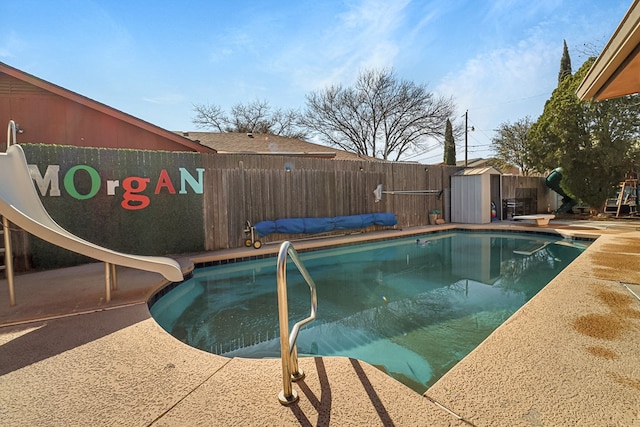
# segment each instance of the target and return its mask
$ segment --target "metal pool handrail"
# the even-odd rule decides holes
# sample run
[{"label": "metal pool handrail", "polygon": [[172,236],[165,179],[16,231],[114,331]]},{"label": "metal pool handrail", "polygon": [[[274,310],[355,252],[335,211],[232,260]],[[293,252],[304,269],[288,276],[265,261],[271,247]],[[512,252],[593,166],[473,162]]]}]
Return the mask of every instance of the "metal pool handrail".
[{"label": "metal pool handrail", "polygon": [[17,134],[18,125],[12,120],[10,120],[8,124],[7,135],[7,149],[12,142],[14,143],[12,144],[17,144],[16,134]]},{"label": "metal pool handrail", "polygon": [[[298,400],[298,395],[292,386],[292,382],[304,378],[304,373],[298,367],[297,351],[296,342],[300,328],[316,319],[317,303],[316,285],[301,261],[294,247],[288,240],[281,244],[277,260],[277,276],[278,306],[281,352],[283,383],[283,390],[277,395],[281,404],[286,405],[294,403]],[[311,292],[311,311],[309,317],[295,323],[290,334],[288,326],[288,314],[286,269],[287,255],[289,255],[308,285]]]}]

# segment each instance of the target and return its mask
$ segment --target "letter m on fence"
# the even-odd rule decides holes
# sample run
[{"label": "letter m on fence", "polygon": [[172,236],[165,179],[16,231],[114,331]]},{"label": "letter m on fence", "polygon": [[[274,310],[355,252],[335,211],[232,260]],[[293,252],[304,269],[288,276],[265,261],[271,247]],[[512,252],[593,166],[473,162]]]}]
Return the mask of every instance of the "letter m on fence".
[{"label": "letter m on fence", "polygon": [[48,165],[44,176],[41,176],[37,165],[28,165],[29,172],[31,177],[35,182],[41,195],[46,197],[47,190],[50,188],[49,196],[60,196],[59,179],[59,165]]}]

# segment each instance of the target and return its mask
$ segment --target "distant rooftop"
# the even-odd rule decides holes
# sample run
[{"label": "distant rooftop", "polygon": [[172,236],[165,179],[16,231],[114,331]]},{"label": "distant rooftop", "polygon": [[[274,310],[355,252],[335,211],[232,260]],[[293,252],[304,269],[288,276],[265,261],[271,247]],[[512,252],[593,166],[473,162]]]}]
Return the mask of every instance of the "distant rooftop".
[{"label": "distant rooftop", "polygon": [[[475,158],[473,159],[468,159],[467,162],[467,167],[472,168],[482,167],[486,166],[488,160],[483,158]],[[456,166],[465,166],[465,161],[463,160],[458,160],[460,161],[456,161]]]},{"label": "distant rooftop", "polygon": [[232,133],[198,132],[187,131],[189,132],[175,132],[183,136],[197,142],[207,147],[215,149],[220,154],[264,154],[309,157],[323,158],[341,160],[356,160],[383,161],[375,158],[364,156],[334,148],[298,139],[267,134],[251,133]]}]

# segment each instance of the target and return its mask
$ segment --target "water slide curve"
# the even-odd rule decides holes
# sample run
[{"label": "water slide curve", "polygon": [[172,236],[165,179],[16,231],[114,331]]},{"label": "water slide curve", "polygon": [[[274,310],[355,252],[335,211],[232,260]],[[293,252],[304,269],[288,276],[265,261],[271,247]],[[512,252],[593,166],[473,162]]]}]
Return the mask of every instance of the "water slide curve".
[{"label": "water slide curve", "polygon": [[51,218],[42,204],[29,172],[23,149],[18,144],[8,145],[6,153],[0,153],[0,214],[29,233],[58,246],[103,262],[162,274],[168,281],[179,282],[184,279],[179,263],[173,259],[165,257],[130,255],[108,249],[85,240],[64,229]]},{"label": "water slide curve", "polygon": [[562,168],[556,168],[547,176],[545,181],[547,186],[558,194],[562,197],[562,204],[556,211],[556,213],[563,213],[570,212],[575,205],[577,205],[577,201],[567,195],[562,189],[560,185],[562,178]]}]

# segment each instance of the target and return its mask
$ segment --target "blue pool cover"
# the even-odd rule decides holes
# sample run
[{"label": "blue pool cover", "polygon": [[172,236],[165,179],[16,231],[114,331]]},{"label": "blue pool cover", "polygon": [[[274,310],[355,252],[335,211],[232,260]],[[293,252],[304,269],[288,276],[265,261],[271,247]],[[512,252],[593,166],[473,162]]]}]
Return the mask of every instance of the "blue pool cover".
[{"label": "blue pool cover", "polygon": [[372,213],[370,214],[354,215],[334,217],[308,218],[296,218],[280,219],[273,221],[263,221],[255,224],[254,228],[260,237],[274,233],[293,234],[311,234],[322,233],[337,230],[344,230],[364,228],[374,225],[385,226],[395,226],[398,222],[394,213]]}]

